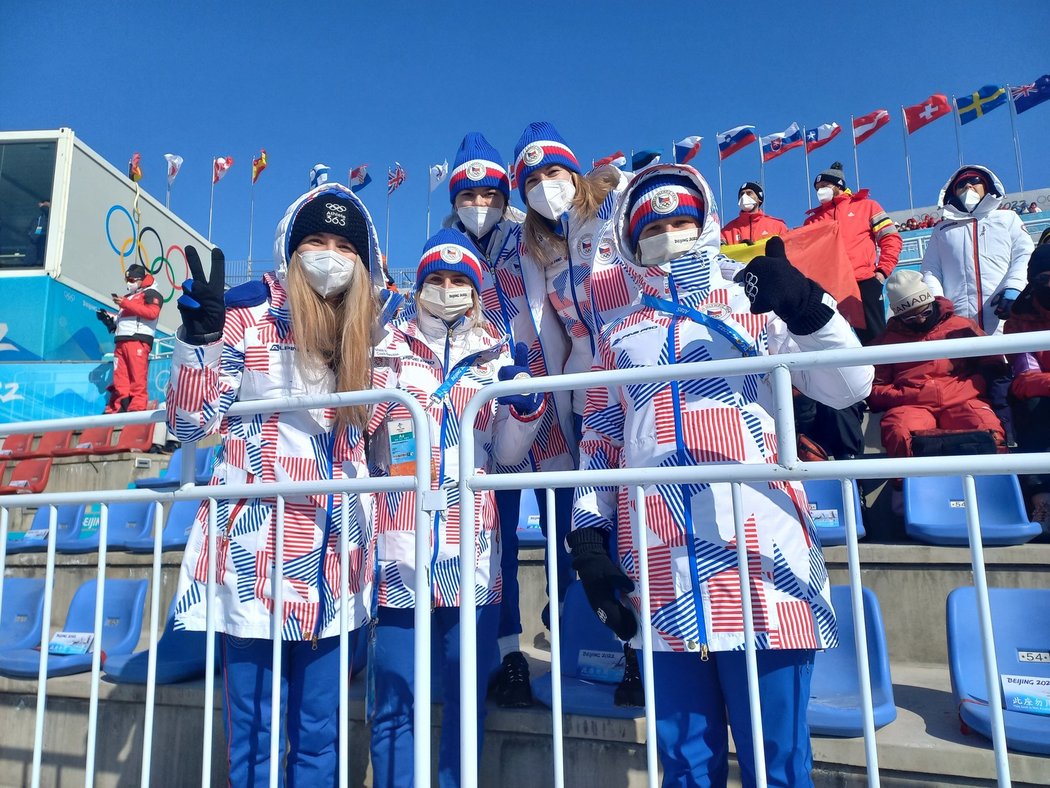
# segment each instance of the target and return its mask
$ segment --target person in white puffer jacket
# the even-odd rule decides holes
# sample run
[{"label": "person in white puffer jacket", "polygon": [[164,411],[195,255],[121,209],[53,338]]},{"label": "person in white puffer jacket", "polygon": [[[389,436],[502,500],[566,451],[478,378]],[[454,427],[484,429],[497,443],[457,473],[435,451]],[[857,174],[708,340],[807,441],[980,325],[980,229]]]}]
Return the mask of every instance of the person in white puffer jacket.
[{"label": "person in white puffer jacket", "polygon": [[485,685],[494,666],[501,593],[501,542],[493,492],[479,492],[475,497],[475,521],[470,528],[462,528],[458,495],[460,435],[472,428],[476,451],[474,474],[488,472],[494,465],[513,466],[525,460],[547,407],[544,395],[511,395],[488,402],[473,425],[459,423],[466,404],[486,386],[498,380],[529,376],[526,344],[520,342],[512,355],[506,337],[484,318],[479,299],[482,277],[480,253],[463,233],[446,227],[427,240],[416,275],[415,309],[397,320],[375,350],[375,386],[410,392],[428,412],[433,445],[430,457],[417,457],[409,412],[399,404],[378,407],[370,424],[373,467],[393,475],[413,474],[416,461],[431,462],[435,486],[448,491],[448,509],[433,513],[431,537],[432,557],[426,569],[432,586],[431,599],[417,600],[413,591],[416,576],[414,492],[379,495],[377,517],[378,611],[370,669],[376,691],[371,719],[373,783],[378,788],[399,788],[413,785],[414,607],[423,603],[431,612],[434,640],[434,659],[444,686],[444,707],[439,756],[439,784],[445,788],[460,784],[459,710],[460,539],[467,538],[475,541],[476,578],[473,590],[477,611],[479,729],[483,729]]},{"label": "person in white puffer jacket", "polygon": [[[644,284],[640,304],[598,336],[594,370],[667,366],[666,382],[589,388],[581,449],[581,469],[693,466],[708,463],[769,463],[778,460],[772,389],[766,375],[674,381],[674,364],[828,348],[860,348],[860,344],[831,297],[784,259],[780,238],[736,276],[745,286],[724,279],[718,262],[719,226],[711,211],[714,195],[697,170],[685,165],[655,165],[636,174],[616,213],[616,239],[622,260]],[[635,503],[628,487],[579,488],[568,543],[591,607],[619,638],[641,645],[636,616],[641,601],[635,592],[621,601],[616,592],[632,592],[639,577],[638,543],[648,546],[657,734],[665,785],[725,785],[728,766],[728,718],[745,785],[755,782],[743,646],[743,626],[730,484],[678,485],[655,483],[643,486],[648,530],[639,535]],[[741,489],[749,562],[769,785],[810,785],[811,753],[805,717],[814,651],[836,645],[837,635],[825,565],[802,486],[795,482],[744,484]],[[864,399],[871,387],[872,366],[792,371],[792,383],[805,393],[835,408]],[[615,533],[615,559],[608,552]]]},{"label": "person in white puffer jacket", "polygon": [[[382,286],[378,240],[368,210],[346,186],[324,183],[291,203],[274,240],[277,271],[224,292],[224,260],[220,250],[213,250],[211,276],[206,278],[195,249],[186,248],[193,279],[186,281],[178,305],[184,324],[178,331],[167,403],[169,427],[181,441],[195,441],[218,431],[223,443],[211,483],[217,485],[360,478],[368,475],[363,436],[368,414],[363,406],[228,416],[232,403],[371,388],[377,288]],[[269,778],[271,674],[274,631],[285,641],[281,669],[287,719],[282,724],[287,740],[287,782],[296,785],[334,785],[338,772],[339,644],[340,609],[346,605],[352,653],[368,622],[374,575],[373,496],[349,493],[345,512],[340,495],[287,496],[283,506],[283,610],[276,622],[273,617],[277,505],[275,497],[217,500],[215,625],[220,637],[225,725],[231,786],[266,785]],[[184,554],[175,607],[175,629],[205,631],[207,621],[208,503],[204,501]],[[349,547],[350,577],[340,577],[340,551],[345,532]]]}]

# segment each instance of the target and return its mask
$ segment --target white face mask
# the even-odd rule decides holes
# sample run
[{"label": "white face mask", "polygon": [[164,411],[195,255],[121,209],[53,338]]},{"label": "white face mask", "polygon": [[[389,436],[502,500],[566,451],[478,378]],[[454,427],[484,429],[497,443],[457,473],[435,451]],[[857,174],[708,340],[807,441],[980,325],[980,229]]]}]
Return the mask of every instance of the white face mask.
[{"label": "white face mask", "polygon": [[425,283],[421,287],[418,299],[420,306],[432,315],[441,319],[446,322],[451,322],[471,309],[473,305],[473,288],[469,286],[446,287]]},{"label": "white face mask", "polygon": [[528,206],[549,220],[556,221],[568,210],[576,194],[576,188],[571,180],[555,179],[548,179],[541,181],[527,191],[526,200]]},{"label": "white face mask", "polygon": [[140,289],[140,282],[135,281],[133,282],[126,282],[126,290],[129,294],[136,292]]},{"label": "white face mask", "polygon": [[484,207],[478,206],[464,206],[456,210],[457,215],[466,230],[476,238],[481,238],[493,228],[502,216],[502,210],[491,206]]},{"label": "white face mask", "polygon": [[966,189],[959,199],[967,212],[971,211],[980,203],[983,198],[977,192],[972,189]]},{"label": "white face mask", "polygon": [[353,279],[354,273],[358,264],[356,260],[344,256],[332,250],[308,251],[299,253],[304,274],[311,287],[323,298],[346,291]]},{"label": "white face mask", "polygon": [[739,196],[738,204],[741,209],[745,211],[752,211],[758,204],[756,200],[747,194]]},{"label": "white face mask", "polygon": [[698,241],[700,232],[698,228],[683,230],[671,231],[639,240],[639,247],[640,264],[647,267],[659,265],[663,263],[677,258],[689,252]]},{"label": "white face mask", "polygon": [[834,195],[833,187],[822,187],[816,190],[816,194],[819,202],[822,204],[826,203],[833,199]]}]

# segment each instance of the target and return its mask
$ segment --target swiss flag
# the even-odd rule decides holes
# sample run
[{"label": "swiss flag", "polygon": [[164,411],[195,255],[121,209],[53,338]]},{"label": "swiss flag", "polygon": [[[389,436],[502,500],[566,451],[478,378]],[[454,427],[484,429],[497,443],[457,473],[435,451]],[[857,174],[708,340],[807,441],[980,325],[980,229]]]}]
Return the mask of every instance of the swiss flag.
[{"label": "swiss flag", "polygon": [[933,94],[925,100],[915,105],[904,108],[906,126],[909,134],[913,133],[920,128],[941,117],[951,113],[951,104],[944,94]]}]

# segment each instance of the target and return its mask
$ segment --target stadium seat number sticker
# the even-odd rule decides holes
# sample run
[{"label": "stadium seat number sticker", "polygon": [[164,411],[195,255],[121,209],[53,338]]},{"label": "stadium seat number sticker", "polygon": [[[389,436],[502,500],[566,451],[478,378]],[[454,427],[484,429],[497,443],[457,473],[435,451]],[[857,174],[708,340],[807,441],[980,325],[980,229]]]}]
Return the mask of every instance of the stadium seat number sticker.
[{"label": "stadium seat number sticker", "polygon": [[1019,662],[1036,663],[1050,663],[1050,651],[1026,651],[1018,650],[1017,654]]}]

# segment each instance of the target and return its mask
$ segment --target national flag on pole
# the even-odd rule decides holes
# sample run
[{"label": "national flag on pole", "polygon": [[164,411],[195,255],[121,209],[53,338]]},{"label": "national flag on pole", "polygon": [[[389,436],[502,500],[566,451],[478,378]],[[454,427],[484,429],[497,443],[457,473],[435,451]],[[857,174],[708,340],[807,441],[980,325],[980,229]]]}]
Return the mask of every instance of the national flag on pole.
[{"label": "national flag on pole", "polygon": [[923,101],[915,105],[904,107],[907,131],[911,134],[935,120],[951,113],[951,104],[944,94],[933,94]]},{"label": "national flag on pole", "polygon": [[328,165],[322,163],[318,163],[313,166],[309,172],[309,182],[311,190],[329,181],[330,169]]},{"label": "national flag on pole", "polygon": [[956,108],[959,115],[960,123],[964,125],[982,116],[993,109],[1006,104],[1008,96],[1004,87],[996,85],[985,85],[978,90],[966,96],[956,98]]},{"label": "national flag on pole", "polygon": [[1011,88],[1011,95],[1014,105],[1015,111],[1019,114],[1050,99],[1050,74],[1039,77],[1034,83]]},{"label": "national flag on pole", "polygon": [[592,168],[596,168],[608,165],[611,165],[620,168],[625,166],[627,162],[626,157],[622,151],[617,151],[612,154],[597,160],[592,160]]},{"label": "national flag on pole", "polygon": [[807,128],[805,135],[806,152],[810,153],[828,143],[838,135],[842,130],[839,124],[833,122],[829,124],[825,123],[813,128]]},{"label": "national flag on pole", "polygon": [[430,191],[433,192],[446,178],[448,174],[449,166],[446,159],[442,164],[437,164],[433,165],[429,168],[430,184]]},{"label": "national flag on pole", "polygon": [[674,151],[677,164],[686,164],[698,154],[701,148],[702,136],[688,136],[674,143]]},{"label": "national flag on pole", "polygon": [[854,145],[858,145],[865,141],[877,131],[884,126],[888,124],[890,119],[889,112],[884,109],[877,109],[869,114],[857,117],[853,121],[853,127]]},{"label": "national flag on pole", "polygon": [[790,125],[785,131],[761,137],[762,157],[763,161],[767,162],[794,148],[804,145],[803,133],[796,121]]},{"label": "national flag on pole", "polygon": [[175,179],[180,170],[183,163],[183,157],[173,154],[164,154],[167,164],[167,179],[169,188]]},{"label": "national flag on pole", "polygon": [[647,149],[632,153],[632,161],[631,163],[632,171],[637,171],[651,164],[659,163],[662,153],[662,149]]},{"label": "national flag on pole", "polygon": [[142,177],[141,162],[141,153],[135,152],[129,161],[128,178],[134,182],[140,181]]},{"label": "national flag on pole", "polygon": [[213,161],[213,185],[219,182],[234,162],[233,157],[228,156],[224,157],[216,157]]},{"label": "national flag on pole", "polygon": [[351,191],[356,193],[372,182],[372,177],[367,173],[368,165],[366,164],[351,169],[349,173],[349,182]]},{"label": "national flag on pole", "polygon": [[393,194],[406,180],[407,174],[399,162],[395,162],[395,167],[393,171],[388,168],[388,196]]},{"label": "national flag on pole", "polygon": [[733,128],[717,135],[717,142],[719,150],[719,159],[723,160],[757,140],[754,126],[746,125]]},{"label": "national flag on pole", "polygon": [[252,160],[252,184],[255,184],[261,173],[267,166],[268,161],[265,149],[260,149],[259,155]]}]

